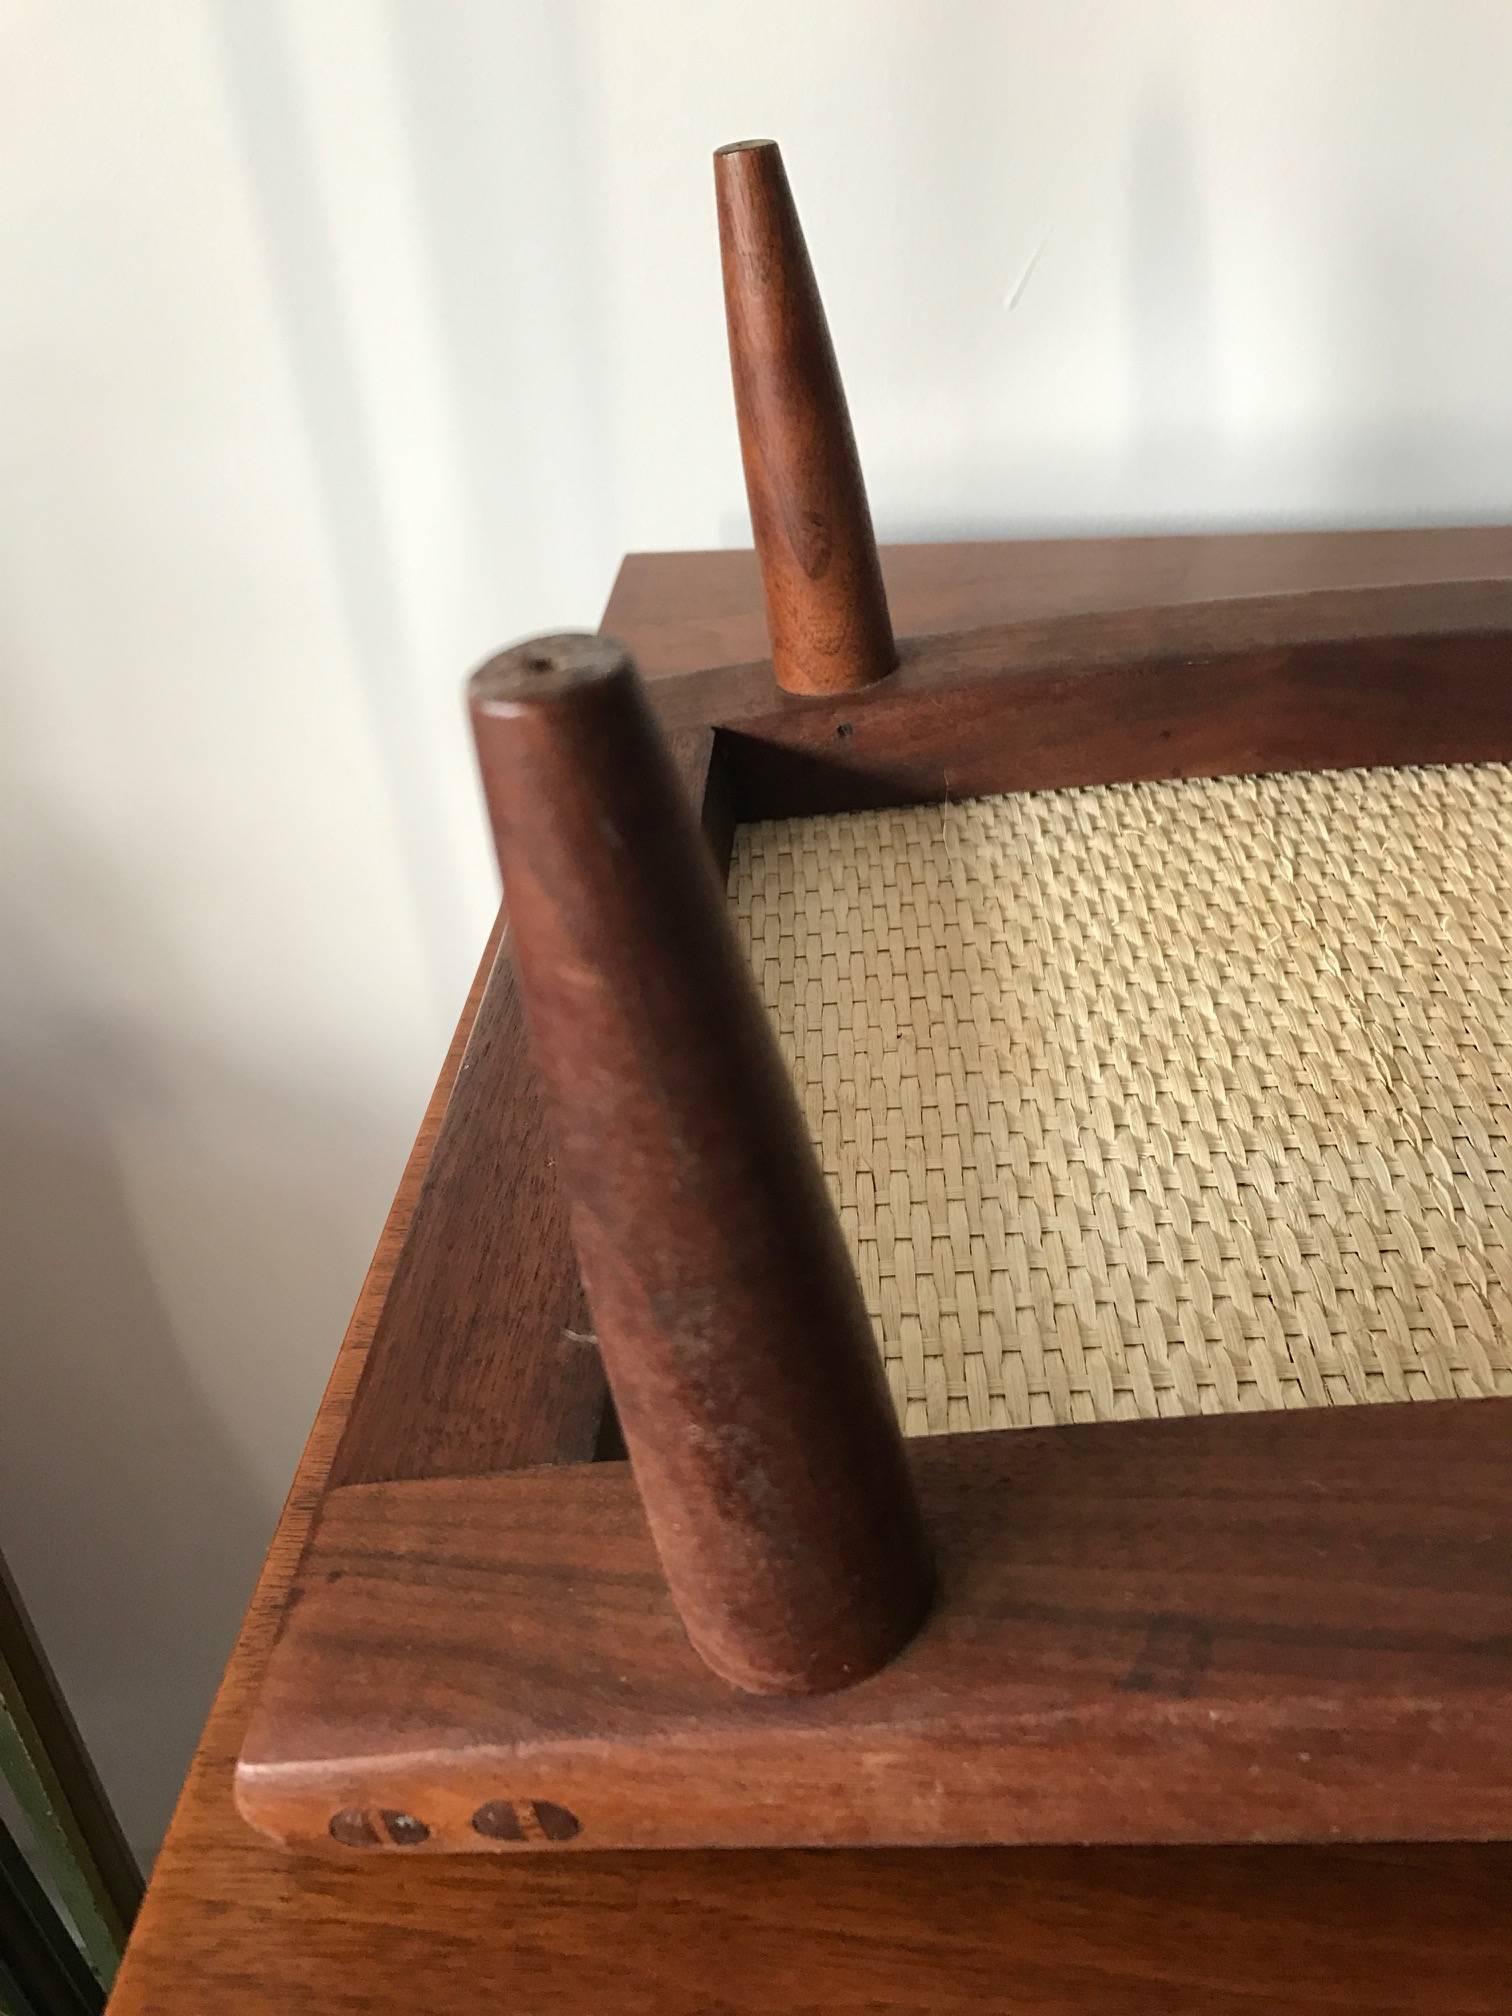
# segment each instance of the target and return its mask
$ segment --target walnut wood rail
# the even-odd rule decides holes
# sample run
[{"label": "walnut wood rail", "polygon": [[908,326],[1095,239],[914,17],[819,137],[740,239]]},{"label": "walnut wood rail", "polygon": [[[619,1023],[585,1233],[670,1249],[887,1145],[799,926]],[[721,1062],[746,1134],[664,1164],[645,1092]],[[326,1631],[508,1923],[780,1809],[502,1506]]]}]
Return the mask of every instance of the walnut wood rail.
[{"label": "walnut wood rail", "polygon": [[761,661],[669,676],[657,688],[658,712],[669,729],[710,723],[719,730],[739,818],[827,812],[1026,789],[1273,771],[1488,759],[1506,755],[1512,723],[1512,579],[1493,578],[1363,589],[1327,589],[1063,616],[904,640],[898,671],[866,691],[792,701],[774,690],[770,666]]},{"label": "walnut wood rail", "polygon": [[[1512,1831],[1512,1428],[1506,1403],[1473,1401],[948,1436],[913,1444],[912,1463],[939,1556],[942,1604],[915,1642],[872,1680],[815,1699],[750,1702],[707,1673],[685,1639],[625,1465],[348,1489],[333,1495],[299,1580],[285,1639],[239,1780],[241,1808],[257,1825],[313,1851],[520,1849],[541,1838],[532,1816],[553,1816],[552,1847],[1002,1842],[1500,1838]],[[362,1689],[342,1685],[354,1645],[363,1646]]]}]

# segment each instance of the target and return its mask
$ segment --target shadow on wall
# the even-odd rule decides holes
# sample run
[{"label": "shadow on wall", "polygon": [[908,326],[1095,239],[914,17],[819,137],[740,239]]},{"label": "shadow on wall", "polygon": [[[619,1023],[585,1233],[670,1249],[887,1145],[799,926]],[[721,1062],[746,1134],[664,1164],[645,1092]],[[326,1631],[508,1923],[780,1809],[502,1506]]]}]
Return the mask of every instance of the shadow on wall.
[{"label": "shadow on wall", "polygon": [[[152,907],[118,856],[80,850],[43,817],[38,796],[14,826],[27,836],[25,862],[0,892],[0,1273],[4,1291],[0,1386],[0,1539],[104,1780],[143,1862],[154,1852],[244,1607],[351,1298],[350,1257],[370,1245],[374,1126],[297,1083],[252,1082],[231,1059],[195,1052],[195,991],[186,979],[181,1031],[122,1007],[132,972],[152,971],[155,1000],[173,992],[171,949],[155,940]],[[288,1310],[317,1318],[291,1337]],[[77,1003],[94,997],[101,1009],[81,1016]]]},{"label": "shadow on wall", "polygon": [[366,721],[398,819],[411,911],[428,954],[426,969],[439,976],[456,971],[456,947],[472,942],[434,767],[416,759],[416,709],[411,688],[411,646],[398,581],[401,575],[390,497],[375,447],[373,420],[364,405],[359,349],[338,280],[338,247],[323,197],[321,173],[280,10],[217,1],[208,15],[220,42],[220,72],[261,228],[261,241],[273,281],[268,297],[280,320],[289,373],[305,435],[337,597],[355,663],[361,664]]},{"label": "shadow on wall", "polygon": [[[389,0],[382,11],[392,52],[425,262],[471,526],[499,611],[574,600],[570,582],[607,580],[621,559],[613,413],[615,328],[603,312],[602,190],[612,175],[593,116],[591,39],[576,5],[507,11],[492,0],[452,0],[443,36],[427,13],[403,0]],[[574,415],[545,440],[522,423],[530,407]]]},{"label": "shadow on wall", "polygon": [[[1212,214],[1179,78],[1158,78],[1148,86],[1134,113],[1121,186],[1104,198],[1124,206],[1122,326],[1130,414],[1123,438],[1094,448],[1041,435],[1031,459],[984,428],[971,446],[953,445],[948,475],[961,508],[923,514],[909,506],[910,494],[941,495],[941,467],[881,462],[860,439],[879,538],[889,542],[1496,524],[1512,516],[1512,436],[1503,412],[1466,419],[1454,395],[1465,336],[1443,304],[1471,299],[1485,318],[1476,333],[1480,347],[1504,349],[1512,337],[1512,296],[1499,267],[1485,265],[1474,235],[1433,233],[1408,203],[1362,202],[1338,236],[1334,276],[1307,306],[1316,344],[1310,367],[1327,392],[1321,408],[1278,388],[1275,410],[1297,416],[1268,426],[1224,424],[1225,344],[1247,347],[1265,335],[1222,323],[1215,274],[1224,222]],[[719,518],[722,544],[749,544],[749,517],[734,507]],[[1296,286],[1293,274],[1277,272],[1277,291]],[[1024,312],[1039,312],[1036,294],[1026,295]]]},{"label": "shadow on wall", "polygon": [[[190,1704],[207,1705],[250,1585],[268,1515],[243,1462],[189,1378],[147,1258],[140,1249],[97,1099],[111,1068],[106,1056],[65,1024],[51,1034],[75,1068],[44,1102],[16,1090],[48,1083],[34,1057],[10,1065],[0,1115],[0,1273],[6,1284],[7,1349],[0,1379],[0,1525],[45,1643],[138,1854],[146,1859],[168,1816],[163,1796],[184,1771]],[[104,1681],[101,1653],[108,1646],[111,1679]]]},{"label": "shadow on wall", "polygon": [[1218,417],[1220,394],[1209,221],[1185,113],[1175,83],[1158,83],[1148,88],[1135,115],[1127,172],[1126,298],[1131,410],[1125,457],[1130,491],[1153,501],[1191,493],[1226,455]]}]

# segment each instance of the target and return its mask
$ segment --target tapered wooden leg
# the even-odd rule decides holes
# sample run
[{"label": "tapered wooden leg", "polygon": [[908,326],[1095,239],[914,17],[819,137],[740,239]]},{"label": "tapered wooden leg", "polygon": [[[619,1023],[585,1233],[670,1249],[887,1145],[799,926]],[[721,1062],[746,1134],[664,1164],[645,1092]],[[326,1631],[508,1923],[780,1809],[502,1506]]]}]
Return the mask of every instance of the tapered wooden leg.
[{"label": "tapered wooden leg", "polygon": [[727,919],[723,892],[628,655],[604,638],[545,638],[502,654],[474,677],[470,702],[505,884],[514,956],[547,1097],[583,1280],[643,1502],[674,1601],[696,1650],[724,1678],[750,1691],[804,1693],[839,1687],[877,1669],[910,1638],[929,1604],[930,1560],[908,1466],[861,1295],[781,1057]]},{"label": "tapered wooden leg", "polygon": [[775,674],[780,685],[794,693],[833,693],[865,687],[894,670],[897,660],[867,499],[842,385],[822,305],[779,150],[771,140],[722,147],[715,155],[715,179],[732,375],[754,540],[761,567]]}]

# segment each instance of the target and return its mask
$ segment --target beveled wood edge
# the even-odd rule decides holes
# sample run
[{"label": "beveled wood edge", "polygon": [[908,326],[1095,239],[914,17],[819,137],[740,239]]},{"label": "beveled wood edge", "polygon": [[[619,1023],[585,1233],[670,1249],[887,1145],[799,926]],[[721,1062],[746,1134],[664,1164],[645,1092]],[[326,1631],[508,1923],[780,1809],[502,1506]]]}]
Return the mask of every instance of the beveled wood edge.
[{"label": "beveled wood edge", "polygon": [[650,687],[659,716],[669,729],[702,725],[754,734],[780,732],[776,724],[827,715],[841,708],[887,710],[896,694],[936,690],[942,681],[974,682],[1014,674],[1120,667],[1131,671],[1165,658],[1204,658],[1330,643],[1359,643],[1491,634],[1512,635],[1512,576],[1490,575],[1364,587],[1348,585],[1158,601],[906,635],[901,641],[898,672],[855,692],[793,695],[774,685],[768,659],[758,658],[663,674]]},{"label": "beveled wood edge", "polygon": [[[914,1646],[864,1686],[804,1701],[751,1700],[714,1681],[683,1640],[625,1466],[357,1487],[333,1494],[300,1578],[299,1610],[238,1769],[237,1801],[248,1822],[303,1850],[416,1849],[431,1853],[542,1849],[1493,1839],[1512,1833],[1512,1593],[1498,1565],[1512,1539],[1511,1399],[1290,1412],[923,1438],[909,1452],[941,1549],[943,1600]],[[339,1683],[352,1646],[366,1635],[366,1685],[353,1696]],[[479,1676],[493,1669],[501,1691],[491,1712]],[[384,1629],[388,1615],[407,1618],[402,1641]],[[481,1825],[493,1809],[524,1824]],[[566,1819],[542,1829],[531,1810]]]},{"label": "beveled wood edge", "polygon": [[[1512,523],[1426,527],[1053,535],[1006,534],[993,539],[882,544],[879,551],[886,588],[902,637],[936,636],[981,627],[1123,609],[1345,587],[1365,589],[1503,577],[1512,572]],[[751,548],[627,553],[617,573],[601,626],[630,648],[648,681],[757,661],[769,657],[758,563]]]},{"label": "beveled wood edge", "polygon": [[1497,577],[1370,588],[1330,588],[1134,606],[904,639],[897,672],[858,693],[794,697],[778,690],[765,660],[666,675],[652,682],[652,698],[666,728],[712,721],[725,744],[738,821],[917,803],[986,793],[1205,776],[1502,758],[1512,753],[1512,580]]}]

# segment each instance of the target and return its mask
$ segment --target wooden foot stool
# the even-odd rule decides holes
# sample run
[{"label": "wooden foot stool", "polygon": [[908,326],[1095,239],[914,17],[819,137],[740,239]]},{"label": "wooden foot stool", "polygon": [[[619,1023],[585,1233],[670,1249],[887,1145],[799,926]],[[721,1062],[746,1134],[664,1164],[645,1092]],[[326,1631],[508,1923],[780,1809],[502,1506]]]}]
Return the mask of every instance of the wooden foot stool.
[{"label": "wooden foot stool", "polygon": [[753,142],[716,158],[735,388],[757,552],[627,559],[599,637],[536,639],[482,668],[470,698],[507,897],[154,1885],[114,2006],[470,2010],[500,2004],[606,2011],[1482,2011],[1505,2006],[1512,1746],[1512,607],[1507,530],[876,548],[824,319],[775,147]]}]

